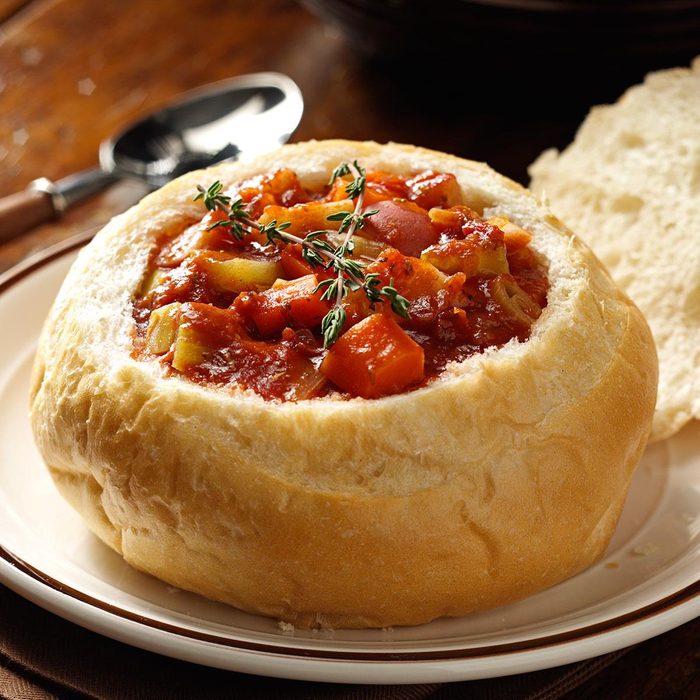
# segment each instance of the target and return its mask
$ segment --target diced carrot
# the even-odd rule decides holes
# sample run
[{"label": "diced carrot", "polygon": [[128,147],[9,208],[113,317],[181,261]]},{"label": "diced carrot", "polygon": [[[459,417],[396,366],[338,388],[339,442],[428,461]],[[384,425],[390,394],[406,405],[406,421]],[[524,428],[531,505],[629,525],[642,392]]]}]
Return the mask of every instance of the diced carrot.
[{"label": "diced carrot", "polygon": [[428,171],[419,174],[406,182],[409,189],[408,198],[424,209],[429,209],[433,207],[449,207],[460,204],[462,200],[461,191],[454,174],[444,174]]},{"label": "diced carrot", "polygon": [[279,284],[259,294],[242,293],[235,299],[233,306],[245,317],[250,318],[261,335],[270,336],[277,334],[286,326],[316,328],[330,308],[330,302],[321,299],[322,291],[313,292],[319,283],[316,275],[308,275],[286,283]]},{"label": "diced carrot", "polygon": [[258,332],[265,337],[273,336],[288,324],[283,306],[270,303],[266,295],[253,292],[243,292],[237,296],[233,303],[233,307],[246,319],[251,319]]},{"label": "diced carrot", "polygon": [[[300,203],[308,201],[308,195],[302,186],[296,174],[291,169],[279,169],[271,173],[252,177],[229,189],[226,193],[234,199],[240,197],[247,204],[255,209],[254,215],[258,216],[262,209],[266,205],[278,204],[287,207]],[[261,202],[256,202],[259,197],[263,198]]]},{"label": "diced carrot", "polygon": [[237,192],[232,197],[232,202],[239,198],[243,201],[246,210],[250,218],[254,220],[260,217],[264,211],[265,207],[276,204],[276,200],[272,194],[265,192],[261,192],[255,187],[244,188]]},{"label": "diced carrot", "polygon": [[314,273],[314,269],[307,261],[303,259],[302,252],[302,245],[294,243],[284,246],[281,251],[281,264],[287,279],[296,279]]},{"label": "diced carrot", "polygon": [[399,198],[404,199],[408,198],[409,194],[408,188],[404,179],[400,176],[382,171],[372,171],[367,174],[365,194],[364,200],[365,204],[372,204],[382,200]]},{"label": "diced carrot", "polygon": [[321,372],[341,389],[355,396],[373,398],[401,392],[408,387],[421,381],[424,375],[424,350],[404,332],[393,319],[386,315],[377,313],[372,315],[355,325],[338,339],[328,352],[321,365]]},{"label": "diced carrot", "polygon": [[279,169],[268,176],[265,185],[265,190],[274,196],[275,200],[283,206],[290,206],[308,201],[308,196],[301,184],[295,172],[289,169]]},{"label": "diced carrot", "polygon": [[339,201],[347,199],[348,195],[346,189],[351,180],[352,179],[348,176],[336,178],[331,187],[328,193],[324,198],[327,201]]}]

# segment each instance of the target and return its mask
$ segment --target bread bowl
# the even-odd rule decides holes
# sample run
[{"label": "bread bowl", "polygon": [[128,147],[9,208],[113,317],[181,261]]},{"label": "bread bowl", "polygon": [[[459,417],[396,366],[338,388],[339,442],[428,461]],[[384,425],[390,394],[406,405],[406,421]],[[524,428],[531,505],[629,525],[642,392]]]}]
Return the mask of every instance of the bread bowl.
[{"label": "bread bowl", "polygon": [[[507,603],[557,583],[589,565],[602,554],[615,527],[633,471],[649,435],[658,373],[653,342],[643,316],[612,282],[592,253],[523,189],[481,164],[410,146],[326,140],[288,146],[248,164],[228,164],[181,177],[108,224],[78,258],[59,294],[40,338],[31,391],[31,419],[36,441],[59,490],[99,537],[135,567],[185,589],[299,626],[370,627],[416,624]],[[296,172],[305,188],[321,188],[337,164],[355,160],[370,168],[407,176],[427,169],[454,175],[465,203],[484,215],[501,215],[533,234],[532,247],[548,274],[547,304],[525,340],[514,339],[451,363],[436,377],[410,390],[370,399],[333,393],[296,401],[267,400],[252,390],[197,381],[163,370],[163,364],[135,352],[134,301],[143,285],[157,239],[204,215],[201,201],[192,201],[198,186],[218,179],[224,186],[284,167]]]}]

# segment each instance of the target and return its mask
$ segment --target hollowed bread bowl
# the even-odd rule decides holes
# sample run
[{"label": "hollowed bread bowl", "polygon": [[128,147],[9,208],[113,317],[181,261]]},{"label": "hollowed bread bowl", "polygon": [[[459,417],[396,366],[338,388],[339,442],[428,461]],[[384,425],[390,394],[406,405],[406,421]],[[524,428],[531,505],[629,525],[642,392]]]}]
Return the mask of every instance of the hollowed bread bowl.
[{"label": "hollowed bread bowl", "polygon": [[[40,338],[31,391],[31,418],[36,441],[60,492],[79,511],[93,532],[134,567],[187,590],[299,626],[374,627],[423,623],[441,616],[458,616],[517,600],[572,576],[600,558],[615,528],[633,471],[648,438],[656,394],[657,362],[646,321],[587,248],[524,189],[480,163],[406,145],[327,141],[290,145],[248,164],[232,163],[182,176],[109,223],[80,254],[62,287]],[[504,215],[533,234],[532,246],[548,269],[548,303],[526,342],[511,342],[450,366],[439,379],[413,391],[372,400],[329,397],[286,403],[266,401],[252,392],[199,384],[163,373],[158,363],[133,359],[133,299],[143,277],[155,237],[202,208],[193,198],[197,186],[218,179],[227,184],[284,166],[295,170],[306,187],[320,187],[340,162],[357,159],[363,166],[404,174],[429,169],[456,175],[466,203],[479,212]]]}]

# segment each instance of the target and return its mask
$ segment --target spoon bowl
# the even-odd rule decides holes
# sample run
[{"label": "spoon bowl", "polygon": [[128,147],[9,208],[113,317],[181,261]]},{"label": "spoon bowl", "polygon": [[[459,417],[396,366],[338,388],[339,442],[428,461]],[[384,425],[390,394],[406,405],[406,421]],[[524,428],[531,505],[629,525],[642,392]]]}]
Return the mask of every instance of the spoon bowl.
[{"label": "spoon bowl", "polygon": [[137,178],[155,189],[181,174],[229,159],[249,159],[285,144],[298,125],[303,112],[303,100],[299,88],[289,77],[278,73],[267,72],[241,76],[211,84],[185,93],[166,106],[132,123],[117,135],[104,141],[99,148],[100,167],[80,172],[54,182],[46,178],[35,179],[26,190],[0,200],[0,242],[7,241],[36,226],[56,218],[75,203],[97,192],[120,178]]},{"label": "spoon bowl", "polygon": [[136,177],[155,187],[161,186],[171,179],[191,170],[201,168],[226,159],[247,159],[276,148],[287,141],[300,121],[303,110],[303,101],[299,89],[291,79],[279,73],[259,73],[218,82],[186,93],[176,103],[150,115],[129,126],[119,134],[103,143],[100,148],[100,162],[103,170],[121,177]]}]

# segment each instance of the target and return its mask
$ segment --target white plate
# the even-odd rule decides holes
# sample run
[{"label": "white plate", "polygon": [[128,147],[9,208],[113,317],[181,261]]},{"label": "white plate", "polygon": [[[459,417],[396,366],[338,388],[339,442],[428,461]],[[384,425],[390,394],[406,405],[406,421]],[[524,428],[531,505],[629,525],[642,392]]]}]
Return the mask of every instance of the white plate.
[{"label": "white plate", "polygon": [[364,631],[285,631],[269,619],[250,615],[179,590],[132,569],[84,528],[78,515],[58,496],[34,446],[27,419],[27,385],[39,327],[75,254],[76,246],[56,250],[13,271],[0,282],[0,560],[0,580],[26,598],[86,628],[142,648],[207,665],[256,674],[322,681],[370,683],[412,683],[472,679],[526,672],[581,660],[627,646],[675,627],[700,615],[700,423],[691,424],[677,437],[648,449],[636,474],[620,526],[603,560],[577,577],[516,604],[453,620],[441,620],[419,627]]}]

